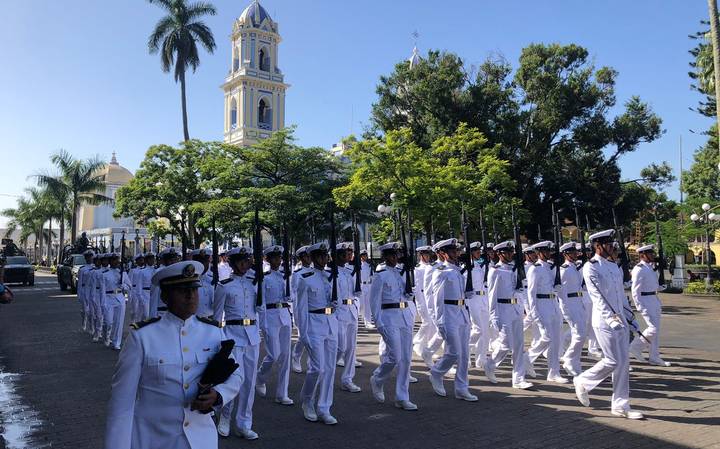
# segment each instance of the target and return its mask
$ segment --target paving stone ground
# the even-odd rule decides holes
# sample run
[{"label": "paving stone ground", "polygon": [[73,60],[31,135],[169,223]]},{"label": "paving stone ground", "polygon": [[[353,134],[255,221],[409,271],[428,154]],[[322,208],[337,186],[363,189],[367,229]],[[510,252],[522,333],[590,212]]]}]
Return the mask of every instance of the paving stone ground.
[{"label": "paving stone ground", "polygon": [[[358,344],[359,358],[365,365],[357,370],[356,382],[364,391],[355,395],[336,389],[333,412],[341,424],[333,427],[305,422],[299,406],[283,407],[262,398],[256,398],[254,428],[262,438],[252,443],[233,437],[221,441],[221,449],[240,448],[425,448],[607,448],[720,447],[720,304],[719,300],[663,294],[663,355],[674,366],[664,369],[634,362],[631,378],[632,406],[646,414],[647,419],[634,422],[609,415],[610,383],[606,382],[593,391],[591,408],[580,407],[571,386],[545,383],[542,363],[536,364],[539,376],[532,391],[510,389],[508,365],[503,365],[497,373],[501,383],[492,386],[478,369],[471,369],[471,390],[481,398],[477,403],[462,402],[451,397],[441,398],[433,394],[424,365],[417,358],[413,364],[413,375],[421,381],[411,387],[411,398],[421,409],[416,412],[399,411],[392,406],[392,382],[386,386],[387,404],[377,404],[370,394],[369,377],[377,362],[377,333],[361,329]],[[0,307],[0,369],[14,375],[16,391],[26,406],[37,412],[43,424],[32,434],[28,448],[102,449],[107,402],[116,353],[94,343],[80,331],[76,297],[56,289],[50,276],[39,275],[35,288],[17,287],[16,303]],[[290,392],[297,401],[303,377],[292,373]],[[0,434],[9,414],[9,410],[0,410]],[[594,359],[584,358],[584,366],[589,366]],[[445,384],[452,397],[450,379]],[[1,437],[0,448],[6,449]]]}]

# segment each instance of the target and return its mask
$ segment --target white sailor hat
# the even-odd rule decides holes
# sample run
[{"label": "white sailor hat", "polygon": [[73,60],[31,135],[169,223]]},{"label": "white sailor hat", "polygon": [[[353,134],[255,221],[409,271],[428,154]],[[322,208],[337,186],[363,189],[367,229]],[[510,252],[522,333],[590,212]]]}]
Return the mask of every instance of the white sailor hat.
[{"label": "white sailor hat", "polygon": [[237,257],[238,258],[250,258],[253,254],[253,249],[249,247],[245,246],[239,246],[231,249],[227,252],[227,256],[231,258]]},{"label": "white sailor hat", "polygon": [[365,249],[361,249],[360,251],[360,255],[368,255],[368,251]]},{"label": "white sailor hat", "polygon": [[493,242],[490,242],[486,244],[486,248],[490,250],[494,250],[494,247],[497,245]]},{"label": "white sailor hat", "polygon": [[308,252],[308,250],[309,246],[305,245],[303,246],[302,246],[295,251],[295,256],[299,257],[303,254]]},{"label": "white sailor hat", "polygon": [[383,245],[379,246],[379,250],[382,252],[387,251],[396,251],[400,249],[402,245],[398,242],[390,242]]},{"label": "white sailor hat", "polygon": [[653,244],[648,244],[638,248],[637,251],[638,253],[654,251],[655,249],[655,245]]},{"label": "white sailor hat", "polygon": [[341,242],[336,244],[336,251],[342,251],[353,250],[353,243],[351,242]]},{"label": "white sailor hat", "polygon": [[324,242],[321,242],[308,246],[307,251],[308,253],[317,252],[315,251],[327,252],[329,248],[328,244]]},{"label": "white sailor hat", "polygon": [[532,245],[532,248],[537,251],[538,250],[551,250],[553,247],[553,242],[548,240],[544,241],[542,241]]},{"label": "white sailor hat", "polygon": [[470,249],[473,250],[478,249],[482,249],[482,242],[477,241],[470,243]]},{"label": "white sailor hat", "polygon": [[533,245],[529,245],[525,243],[523,243],[522,246],[522,252],[526,254],[529,253],[534,253],[535,251],[534,247]]},{"label": "white sailor hat", "polygon": [[514,249],[514,244],[512,240],[508,240],[495,245],[494,244],[493,250],[498,251],[509,251]]},{"label": "white sailor hat", "polygon": [[222,256],[223,256],[227,255],[227,250],[223,249],[220,249],[219,251],[219,255]]},{"label": "white sailor hat", "polygon": [[597,240],[608,240],[614,238],[615,233],[615,229],[609,229],[607,230],[601,231],[590,235],[589,239],[592,243],[593,242]]},{"label": "white sailor hat", "polygon": [[161,258],[172,257],[177,257],[181,254],[180,253],[175,247],[169,247],[164,249],[157,255]]},{"label": "white sailor hat", "polygon": [[[583,250],[583,244],[582,244],[578,242],[576,244],[575,242],[576,250],[581,251]],[[585,249],[588,249],[588,247],[585,247]]]},{"label": "white sailor hat", "polygon": [[576,251],[577,250],[577,246],[576,242],[571,241],[564,244],[560,246],[559,250],[562,252],[572,251]]},{"label": "white sailor hat", "polygon": [[210,248],[203,248],[199,249],[196,249],[192,250],[191,255],[192,257],[205,256],[211,256],[212,254],[212,249]]},{"label": "white sailor hat", "polygon": [[424,245],[416,248],[416,252],[432,252],[432,246],[428,245]]},{"label": "white sailor hat", "polygon": [[181,262],[163,267],[157,270],[153,276],[151,281],[153,285],[157,285],[161,287],[172,286],[189,287],[200,288],[200,275],[204,269],[201,263],[194,261],[181,261]]},{"label": "white sailor hat", "polygon": [[456,247],[457,249],[458,240],[455,238],[449,238],[451,239],[446,239],[438,242],[434,245],[433,246],[433,251],[437,252],[443,250],[444,248],[451,247]]},{"label": "white sailor hat", "polygon": [[135,255],[134,260],[144,259],[144,255],[141,253],[137,253],[139,254]]},{"label": "white sailor hat", "polygon": [[272,245],[268,247],[266,247],[263,251],[263,255],[268,255],[274,253],[282,253],[284,252],[284,248],[282,246],[278,245]]}]

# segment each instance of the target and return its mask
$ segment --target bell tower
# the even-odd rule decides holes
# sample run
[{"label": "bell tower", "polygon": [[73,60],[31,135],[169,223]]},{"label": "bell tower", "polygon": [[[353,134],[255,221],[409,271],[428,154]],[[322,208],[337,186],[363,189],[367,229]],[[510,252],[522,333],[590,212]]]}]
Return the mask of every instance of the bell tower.
[{"label": "bell tower", "polygon": [[270,136],[273,132],[285,127],[285,91],[290,86],[284,83],[284,77],[278,65],[278,45],[281,41],[277,24],[260,4],[258,0],[254,0],[252,4],[245,9],[233,25],[231,37],[231,61],[230,70],[222,86],[224,93],[224,142],[244,146],[248,146]]}]

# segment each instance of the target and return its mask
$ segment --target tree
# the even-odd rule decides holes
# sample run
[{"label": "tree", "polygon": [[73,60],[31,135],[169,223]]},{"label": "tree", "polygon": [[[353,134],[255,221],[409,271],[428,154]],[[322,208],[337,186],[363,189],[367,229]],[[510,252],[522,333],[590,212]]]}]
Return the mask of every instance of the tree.
[{"label": "tree", "polygon": [[689,198],[705,198],[714,201],[720,201],[720,174],[718,170],[718,165],[720,162],[720,157],[717,150],[717,127],[713,126],[709,132],[709,138],[704,146],[696,150],[693,156],[694,160],[689,170],[684,171],[681,175],[682,179],[683,190],[687,193]]},{"label": "tree", "polygon": [[[97,156],[84,160],[75,159],[70,153],[62,149],[50,156],[51,161],[57,168],[60,174],[54,175],[46,172],[35,175],[38,185],[45,188],[62,203],[66,202],[67,207],[71,212],[71,241],[74,245],[77,235],[77,219],[79,209],[83,204],[94,205],[112,202],[112,199],[100,193],[105,187],[101,171],[107,164]],[[61,235],[64,235],[64,220],[61,220]],[[60,215],[65,215],[62,209]]]},{"label": "tree", "polygon": [[55,205],[52,204],[52,198],[48,196],[46,191],[32,187],[26,189],[26,196],[19,198],[16,209],[5,209],[0,213],[9,218],[7,231],[5,237],[9,237],[19,229],[20,231],[20,243],[25,246],[30,236],[35,236],[34,249],[34,260],[38,263],[38,256],[43,254],[43,245],[45,241],[47,248],[51,248],[53,234],[51,229],[45,230],[44,224],[51,218],[54,211]]},{"label": "tree", "polygon": [[190,68],[195,71],[200,63],[198,43],[211,55],[216,47],[214,38],[210,29],[200,18],[206,15],[216,15],[216,9],[212,4],[200,1],[188,4],[186,0],[148,0],[149,3],[156,4],[169,13],[159,20],[148,40],[148,47],[151,54],[160,53],[162,70],[167,73],[173,68],[175,82],[180,82],[184,141],[190,140],[188,125],[186,99],[186,71]]}]

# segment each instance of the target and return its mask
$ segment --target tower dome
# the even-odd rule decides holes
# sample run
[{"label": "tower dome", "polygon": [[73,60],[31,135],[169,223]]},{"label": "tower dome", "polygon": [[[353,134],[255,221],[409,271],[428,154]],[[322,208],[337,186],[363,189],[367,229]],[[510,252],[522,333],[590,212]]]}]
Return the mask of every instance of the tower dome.
[{"label": "tower dome", "polygon": [[408,59],[409,65],[411,69],[415,67],[420,63],[421,59],[419,55],[417,47],[414,47],[412,53],[411,57]]},{"label": "tower dome", "polygon": [[238,26],[248,28],[261,28],[267,19],[268,30],[277,33],[277,24],[274,22],[265,8],[261,6],[258,0],[254,0],[241,14],[236,23]]}]

